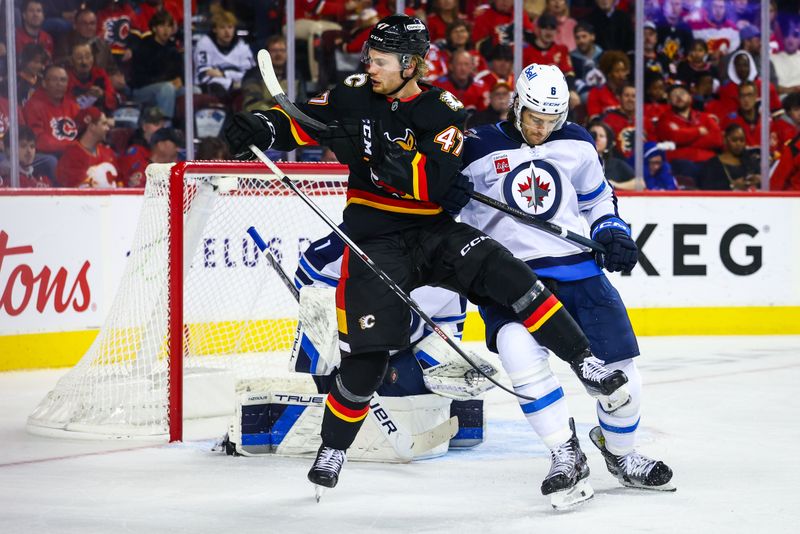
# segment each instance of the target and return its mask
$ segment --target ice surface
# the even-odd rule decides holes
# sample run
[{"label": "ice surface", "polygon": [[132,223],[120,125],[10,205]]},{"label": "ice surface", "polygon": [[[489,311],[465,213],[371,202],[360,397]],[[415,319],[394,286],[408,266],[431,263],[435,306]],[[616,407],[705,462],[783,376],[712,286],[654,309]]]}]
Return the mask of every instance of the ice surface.
[{"label": "ice surface", "polygon": [[[552,363],[564,386],[581,442],[589,458],[595,499],[569,512],[554,512],[538,488],[549,467],[549,455],[522,417],[514,398],[495,390],[487,396],[488,440],[475,450],[449,453],[441,458],[404,465],[347,463],[338,487],[327,492],[319,505],[305,476],[311,460],[274,457],[244,458],[209,452],[214,440],[225,431],[222,422],[192,428],[186,443],[169,445],[124,441],[73,441],[28,435],[24,429],[26,417],[64,370],[0,374],[0,532],[168,533],[362,533],[367,532],[434,533],[635,533],[644,532],[721,533],[800,532],[800,493],[795,489],[800,467],[797,448],[800,441],[800,336],[778,337],[681,337],[640,339],[643,355],[638,361],[645,383],[643,416],[638,437],[641,452],[667,462],[675,472],[676,493],[645,492],[620,487],[587,437],[588,430],[597,423],[593,404],[561,361]],[[472,348],[486,354],[477,343]]]}]

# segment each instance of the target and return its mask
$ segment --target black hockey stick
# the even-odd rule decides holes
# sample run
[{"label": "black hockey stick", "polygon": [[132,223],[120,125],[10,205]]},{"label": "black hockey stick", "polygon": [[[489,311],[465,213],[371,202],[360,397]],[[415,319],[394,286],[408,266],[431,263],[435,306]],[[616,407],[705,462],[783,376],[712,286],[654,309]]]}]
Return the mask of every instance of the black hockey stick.
[{"label": "black hockey stick", "polygon": [[508,205],[495,199],[477,192],[473,192],[468,195],[476,201],[513,216],[530,225],[545,232],[571,242],[585,247],[596,252],[606,253],[606,249],[603,245],[592,239],[583,236],[553,223],[539,219],[519,209]]},{"label": "black hockey stick", "polygon": [[[401,429],[399,424],[394,422],[391,414],[387,408],[381,405],[380,396],[375,392],[369,404],[370,412],[379,428],[389,443],[400,458],[405,461],[411,461],[415,455],[424,453],[453,438],[458,431],[458,422],[456,417],[452,417],[436,426],[426,431],[411,435]],[[300,303],[300,296],[299,291],[256,229],[252,225],[247,232],[260,250],[266,257],[270,265],[297,302]]]},{"label": "black hockey stick", "polygon": [[516,392],[504,386],[480,368],[421,308],[412,298],[375,264],[363,250],[359,247],[325,213],[255,145],[250,145],[250,149],[258,158],[265,165],[333,230],[356,255],[399,297],[414,311],[421,317],[423,321],[471,366],[481,375],[501,389],[523,400],[536,401],[537,399]]}]

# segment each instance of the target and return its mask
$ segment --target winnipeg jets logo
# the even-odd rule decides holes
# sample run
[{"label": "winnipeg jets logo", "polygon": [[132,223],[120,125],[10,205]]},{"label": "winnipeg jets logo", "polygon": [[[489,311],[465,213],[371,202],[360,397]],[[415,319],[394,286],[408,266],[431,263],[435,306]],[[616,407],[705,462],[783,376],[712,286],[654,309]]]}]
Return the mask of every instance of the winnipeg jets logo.
[{"label": "winnipeg jets logo", "polygon": [[544,206],[543,200],[550,194],[550,183],[542,182],[539,176],[535,176],[533,180],[530,175],[525,178],[526,183],[518,184],[519,192],[522,197],[528,200],[527,206],[534,209],[536,211]]},{"label": "winnipeg jets logo", "polygon": [[555,167],[547,161],[535,160],[522,163],[514,168],[504,177],[502,190],[504,199],[508,204],[543,219],[548,220],[555,216],[560,206],[562,191],[559,173]]}]

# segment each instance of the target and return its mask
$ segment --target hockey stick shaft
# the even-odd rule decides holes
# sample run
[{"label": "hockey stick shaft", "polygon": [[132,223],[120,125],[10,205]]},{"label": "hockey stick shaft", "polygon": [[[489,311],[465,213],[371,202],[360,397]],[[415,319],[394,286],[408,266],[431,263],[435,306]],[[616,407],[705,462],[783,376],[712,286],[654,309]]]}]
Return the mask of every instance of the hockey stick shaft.
[{"label": "hockey stick shaft", "polygon": [[545,232],[589,249],[596,252],[606,253],[605,247],[596,241],[585,237],[572,231],[550,222],[541,220],[523,211],[508,205],[495,199],[477,192],[473,192],[469,194],[473,200],[491,207],[513,216],[530,225]]},{"label": "hockey stick shaft", "polygon": [[328,128],[325,124],[302,113],[289,99],[285,94],[275,73],[268,50],[261,49],[257,55],[257,60],[260,72],[269,92],[276,101],[290,116],[294,118],[304,126],[311,128],[318,131],[323,131]]},{"label": "hockey stick shaft", "polygon": [[[418,434],[410,435],[400,429],[399,425],[395,423],[389,410],[381,405],[380,396],[375,392],[369,404],[371,415],[389,443],[401,459],[410,461],[415,454],[420,454],[437,446],[452,438],[457,431],[457,420],[455,423],[450,419],[425,432]],[[299,304],[300,300],[299,291],[270,250],[264,240],[252,225],[247,232],[261,251],[267,258],[269,264]]]},{"label": "hockey stick shaft", "polygon": [[255,145],[250,145],[250,150],[290,189],[336,233],[343,241],[367,266],[380,279],[407,305],[421,317],[423,321],[472,367],[481,375],[501,389],[524,400],[533,401],[537,399],[513,391],[496,380],[485,372],[451,339],[449,335],[436,324],[406,292],[401,288],[372,261],[366,253],[352,241],[348,235],[340,229],[336,223],[323,211]]}]

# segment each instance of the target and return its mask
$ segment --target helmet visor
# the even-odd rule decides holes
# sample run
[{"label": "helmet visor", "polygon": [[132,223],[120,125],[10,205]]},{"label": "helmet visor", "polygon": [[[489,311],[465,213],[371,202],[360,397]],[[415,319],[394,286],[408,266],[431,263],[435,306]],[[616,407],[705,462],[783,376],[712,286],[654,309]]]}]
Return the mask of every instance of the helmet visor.
[{"label": "helmet visor", "polygon": [[406,67],[403,67],[400,55],[396,53],[383,51],[373,48],[366,42],[362,48],[360,60],[367,68],[371,67],[376,67],[381,70],[391,72],[402,72]]}]

